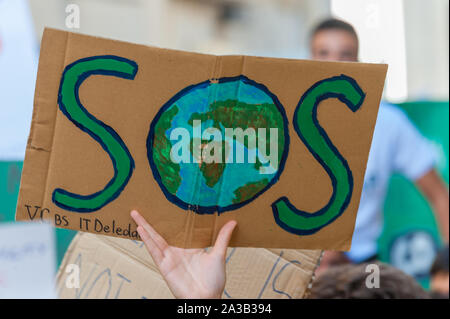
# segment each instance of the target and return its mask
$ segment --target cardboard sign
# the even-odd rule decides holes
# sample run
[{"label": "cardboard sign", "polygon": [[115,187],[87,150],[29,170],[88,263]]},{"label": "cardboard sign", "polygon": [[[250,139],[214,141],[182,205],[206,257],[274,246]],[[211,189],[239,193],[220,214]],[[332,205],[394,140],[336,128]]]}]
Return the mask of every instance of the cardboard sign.
[{"label": "cardboard sign", "polygon": [[[57,289],[59,298],[68,299],[127,299],[132,298],[143,299],[174,298],[168,287],[142,242],[79,232],[73,240],[61,264],[57,277]],[[226,272],[227,282],[222,298],[250,298],[254,299],[267,298],[297,299],[306,297],[313,280],[313,274],[322,252],[318,250],[281,250],[257,248],[228,248],[226,262]]]},{"label": "cardboard sign", "polygon": [[349,250],[373,131],[386,72],[387,65],[321,62],[239,56],[214,56],[148,47],[47,29],[42,42],[31,131],[27,147],[16,216],[18,220],[51,219],[55,226],[137,240],[136,226],[128,213],[136,208],[171,245],[186,247],[206,247],[212,245],[222,225],[231,218],[238,221],[230,246]]},{"label": "cardboard sign", "polygon": [[0,299],[8,298],[55,298],[56,294],[54,278],[56,271],[55,236],[53,227],[47,223],[34,223],[10,223],[0,224]]}]

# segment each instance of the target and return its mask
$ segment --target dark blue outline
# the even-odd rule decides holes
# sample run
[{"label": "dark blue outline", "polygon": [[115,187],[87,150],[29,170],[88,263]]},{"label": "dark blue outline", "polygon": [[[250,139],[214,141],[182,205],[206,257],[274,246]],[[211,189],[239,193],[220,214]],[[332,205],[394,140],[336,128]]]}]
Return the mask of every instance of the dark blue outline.
[{"label": "dark blue outline", "polygon": [[[324,100],[331,98],[336,98],[349,107],[354,113],[360,108],[364,101],[366,95],[354,79],[341,73],[341,76],[336,76],[321,80],[317,82],[304,93],[301,98],[294,113],[293,121],[294,129],[304,144],[315,158],[325,170],[331,179],[333,190],[332,196],[326,206],[314,213],[309,213],[297,209],[289,200],[286,196],[281,197],[271,205],[276,223],[285,230],[291,233],[299,235],[310,235],[315,233],[335,220],[342,215],[350,202],[353,191],[353,176],[346,159],[344,158],[333,144],[317,119],[317,109],[319,104]],[[291,227],[280,220],[278,209],[276,205],[283,201],[293,213],[308,218],[323,215],[334,200],[336,193],[335,189],[337,182],[333,173],[320,157],[314,151],[304,137],[297,123],[297,114],[305,98],[310,94],[312,90],[324,82],[347,80],[361,96],[360,102],[354,106],[343,94],[333,93],[325,93],[317,98],[313,107],[312,115],[314,124],[325,141],[328,146],[342,163],[347,171],[348,182],[350,188],[346,198],[338,214],[322,226],[306,230]]]},{"label": "dark blue outline", "polygon": [[[88,134],[97,141],[109,156],[112,161],[114,169],[114,176],[105,187],[103,190],[90,195],[80,195],[72,193],[60,188],[55,189],[52,194],[52,200],[55,205],[66,210],[82,213],[87,213],[97,211],[117,198],[126,186],[132,174],[135,167],[134,161],[127,147],[119,135],[110,127],[96,118],[88,112],[79,99],[79,88],[84,81],[91,75],[100,75],[113,76],[121,78],[133,80],[138,70],[138,64],[131,60],[117,56],[111,55],[99,55],[80,59],[66,66],[63,72],[58,93],[58,100],[59,108],[65,116],[81,130]],[[82,73],[78,78],[74,90],[75,97],[79,107],[89,118],[109,132],[116,141],[120,144],[130,160],[130,169],[128,175],[123,184],[103,205],[94,209],[82,208],[74,208],[55,201],[55,193],[58,192],[63,195],[67,195],[79,199],[88,200],[97,196],[111,185],[116,179],[118,172],[116,165],[116,161],[103,142],[100,137],[91,132],[80,123],[73,119],[67,111],[66,107],[62,101],[62,85],[65,79],[66,72],[70,70],[74,66],[82,62],[91,61],[98,59],[110,59],[129,64],[134,69],[132,74],[117,71],[95,70],[89,71]]]},{"label": "dark blue outline", "polygon": [[218,79],[218,83],[223,83],[235,81],[241,81],[246,84],[253,86],[267,94],[271,98],[281,114],[283,119],[285,139],[284,150],[280,161],[278,170],[266,187],[257,193],[251,198],[240,203],[233,204],[223,207],[218,205],[212,206],[204,206],[188,204],[169,192],[161,181],[161,177],[152,158],[155,126],[164,112],[175,102],[180,98],[194,89],[205,88],[212,84],[212,80],[207,80],[197,84],[191,85],[181,90],[162,106],[153,120],[150,125],[150,130],[147,139],[147,157],[154,177],[168,200],[184,210],[191,210],[198,214],[213,214],[217,212],[219,216],[221,213],[237,209],[249,203],[254,200],[267,190],[278,181],[285,165],[289,150],[289,140],[288,121],[284,108],[276,96],[264,85],[256,82],[243,75],[233,77],[225,77]]}]

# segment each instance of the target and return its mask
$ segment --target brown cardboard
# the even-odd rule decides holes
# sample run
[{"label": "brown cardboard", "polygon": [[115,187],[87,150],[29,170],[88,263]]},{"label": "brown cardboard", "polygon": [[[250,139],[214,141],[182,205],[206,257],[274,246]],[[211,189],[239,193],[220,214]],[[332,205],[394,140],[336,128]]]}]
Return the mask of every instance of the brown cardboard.
[{"label": "brown cardboard", "polygon": [[[57,288],[59,298],[81,299],[96,298],[114,299],[141,298],[155,299],[162,298],[174,298],[142,242],[80,232],[73,240],[62,262],[57,277]],[[313,279],[313,273],[320,257],[321,251],[299,250],[283,250],[256,248],[228,248],[226,263],[227,281],[223,298],[276,298],[293,299],[304,298]],[[74,287],[74,276],[79,273],[79,288]],[[79,266],[79,271],[75,271],[71,264]]]},{"label": "brown cardboard", "polygon": [[[341,63],[239,56],[215,56],[155,48],[54,30],[46,29],[42,41],[32,123],[26,153],[16,214],[16,220],[49,219],[58,227],[68,228],[119,237],[137,239],[136,226],[128,213],[136,208],[171,245],[186,247],[207,247],[212,245],[222,225],[233,218],[238,224],[229,246],[254,247],[349,250],[373,131],[386,72],[387,65],[352,63]],[[220,213],[200,214],[194,212],[197,206],[181,207],[170,200],[158,183],[149,162],[146,145],[150,127],[164,105],[187,87],[210,80],[211,87],[225,78],[243,76],[266,89],[278,99],[280,113],[273,115],[274,120],[284,109],[286,122],[280,129],[286,128],[289,138],[286,161],[283,169],[280,161],[279,176],[273,179],[271,187],[242,207]],[[364,93],[360,108],[354,112],[337,98],[322,100],[317,109],[317,121],[341,156],[346,160],[353,179],[353,191],[346,204],[338,217],[311,232],[293,232],[279,226],[271,205],[284,196],[307,216],[327,205],[328,201],[333,200],[333,188],[330,177],[296,132],[294,125],[294,113],[301,98],[316,82],[343,75],[353,79]],[[135,62],[138,66],[134,79],[105,75],[90,75],[79,87],[79,100],[91,115],[111,128],[119,135],[133,160],[135,167],[128,182],[115,198],[99,209],[89,212],[77,212],[55,203],[53,196],[58,188],[85,197],[105,189],[115,173],[110,156],[93,137],[80,129],[63,113],[58,94],[64,70],[80,59],[104,55],[121,57]],[[196,196],[204,196],[194,186],[186,188]],[[223,178],[221,182],[221,197],[225,192]],[[237,90],[241,95],[243,85],[241,80]],[[189,185],[194,185],[198,179],[194,180],[187,179]],[[260,103],[255,102],[259,112],[263,112]],[[311,143],[325,143],[319,138]],[[348,176],[345,187],[351,188]],[[312,110],[304,119],[313,116]],[[245,119],[249,124],[254,117]],[[308,126],[300,125],[302,130]]]}]

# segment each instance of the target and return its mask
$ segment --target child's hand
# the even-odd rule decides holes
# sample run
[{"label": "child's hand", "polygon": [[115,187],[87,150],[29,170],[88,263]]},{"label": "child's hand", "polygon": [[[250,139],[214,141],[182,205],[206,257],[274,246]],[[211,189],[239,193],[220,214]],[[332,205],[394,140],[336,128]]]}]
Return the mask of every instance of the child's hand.
[{"label": "child's hand", "polygon": [[227,247],[233,231],[236,225],[236,221],[230,221],[221,228],[214,246],[207,252],[203,249],[186,249],[170,246],[166,242],[146,221],[137,211],[132,211],[131,216],[136,222],[138,226],[137,230],[147,249],[168,285],[171,291],[176,298],[185,299],[193,298],[197,299],[212,298],[221,298],[223,292],[225,287],[225,260]]}]

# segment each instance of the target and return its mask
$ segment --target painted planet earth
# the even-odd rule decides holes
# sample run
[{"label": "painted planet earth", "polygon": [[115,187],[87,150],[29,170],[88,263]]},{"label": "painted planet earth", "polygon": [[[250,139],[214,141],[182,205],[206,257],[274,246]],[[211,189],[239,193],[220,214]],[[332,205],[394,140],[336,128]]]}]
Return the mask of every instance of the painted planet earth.
[{"label": "painted planet earth", "polygon": [[[178,93],[161,108],[151,125],[147,141],[148,157],[153,174],[167,198],[183,209],[188,209],[200,214],[229,211],[240,207],[248,203],[264,192],[278,180],[286,160],[289,137],[287,131],[287,121],[284,110],[276,97],[266,87],[243,76],[231,78],[222,78],[215,82],[207,81],[186,88]],[[177,128],[182,128],[191,134],[189,138],[184,140],[189,153],[189,161],[174,162],[171,158],[171,149],[181,140],[171,140],[171,132]],[[244,131],[250,127],[258,134],[258,128],[266,128],[265,151],[258,150],[265,140],[257,141],[261,137],[256,133],[255,141],[245,138],[241,144],[236,139],[227,137],[224,128],[240,128]],[[221,161],[207,163],[193,151],[194,145],[204,148],[209,143],[220,143],[222,157]],[[201,132],[211,127],[221,132],[222,140],[203,140],[201,135],[195,144],[195,128],[200,122]],[[276,141],[276,161],[269,161],[270,140],[271,128],[277,128],[277,134],[272,137],[272,141]],[[245,162],[237,162],[236,155],[238,146],[245,151]],[[233,146],[234,159],[230,159],[230,150]],[[254,161],[249,160],[252,154]]]}]

